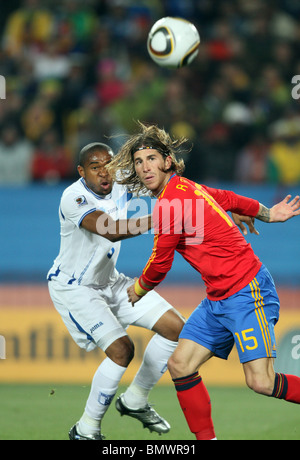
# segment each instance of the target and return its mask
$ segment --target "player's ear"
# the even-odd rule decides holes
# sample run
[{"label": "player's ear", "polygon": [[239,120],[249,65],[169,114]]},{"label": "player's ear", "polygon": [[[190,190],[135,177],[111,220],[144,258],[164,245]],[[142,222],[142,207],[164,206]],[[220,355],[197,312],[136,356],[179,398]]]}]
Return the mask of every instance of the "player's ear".
[{"label": "player's ear", "polygon": [[165,159],[165,170],[167,170],[167,171],[171,168],[172,164],[172,160],[171,156],[167,156]]},{"label": "player's ear", "polygon": [[78,165],[77,168],[78,172],[81,177],[85,178],[85,173],[84,168],[80,165]]}]

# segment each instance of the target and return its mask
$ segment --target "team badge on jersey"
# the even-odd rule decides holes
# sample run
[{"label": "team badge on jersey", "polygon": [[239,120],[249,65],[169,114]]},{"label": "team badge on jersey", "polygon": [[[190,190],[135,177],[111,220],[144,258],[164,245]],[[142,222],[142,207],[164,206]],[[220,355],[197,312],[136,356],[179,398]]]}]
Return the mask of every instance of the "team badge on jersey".
[{"label": "team badge on jersey", "polygon": [[86,200],[85,196],[81,195],[82,196],[78,196],[75,200],[77,204],[79,207],[84,205],[87,204],[87,200]]}]

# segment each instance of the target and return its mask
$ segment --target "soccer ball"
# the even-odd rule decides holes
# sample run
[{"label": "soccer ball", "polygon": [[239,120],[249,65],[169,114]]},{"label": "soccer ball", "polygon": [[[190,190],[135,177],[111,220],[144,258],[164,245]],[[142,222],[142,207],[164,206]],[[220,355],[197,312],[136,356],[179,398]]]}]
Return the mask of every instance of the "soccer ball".
[{"label": "soccer ball", "polygon": [[152,27],[148,36],[147,47],[150,57],[159,65],[164,67],[179,68],[190,64],[197,55],[200,42],[200,36],[195,26],[190,22],[180,18],[166,17],[157,21]]}]

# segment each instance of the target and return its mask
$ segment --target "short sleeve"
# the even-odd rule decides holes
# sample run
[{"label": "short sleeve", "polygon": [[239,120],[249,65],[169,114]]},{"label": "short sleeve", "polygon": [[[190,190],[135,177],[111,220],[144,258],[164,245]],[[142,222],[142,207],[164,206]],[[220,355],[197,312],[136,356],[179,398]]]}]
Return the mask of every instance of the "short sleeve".
[{"label": "short sleeve", "polygon": [[61,214],[63,218],[69,220],[78,227],[80,227],[81,223],[85,216],[97,210],[93,202],[89,201],[86,195],[82,194],[82,195],[74,193],[69,193],[62,196],[60,207]]}]

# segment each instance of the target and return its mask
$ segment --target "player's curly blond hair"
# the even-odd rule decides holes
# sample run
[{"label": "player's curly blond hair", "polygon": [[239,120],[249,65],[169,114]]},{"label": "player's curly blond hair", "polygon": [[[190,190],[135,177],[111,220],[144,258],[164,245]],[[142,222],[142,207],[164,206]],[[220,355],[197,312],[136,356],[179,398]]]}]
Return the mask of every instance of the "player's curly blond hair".
[{"label": "player's curly blond hair", "polygon": [[132,192],[139,193],[147,192],[147,188],[143,184],[136,173],[133,158],[133,154],[141,148],[151,148],[157,150],[164,157],[170,156],[172,160],[171,168],[164,172],[172,171],[179,175],[183,173],[185,167],[182,159],[176,160],[176,153],[180,153],[179,149],[183,144],[187,142],[187,138],[174,139],[163,129],[158,128],[156,125],[148,125],[138,122],[141,131],[131,136],[127,141],[120,149],[118,153],[107,166],[108,172],[117,183],[127,185]]}]

